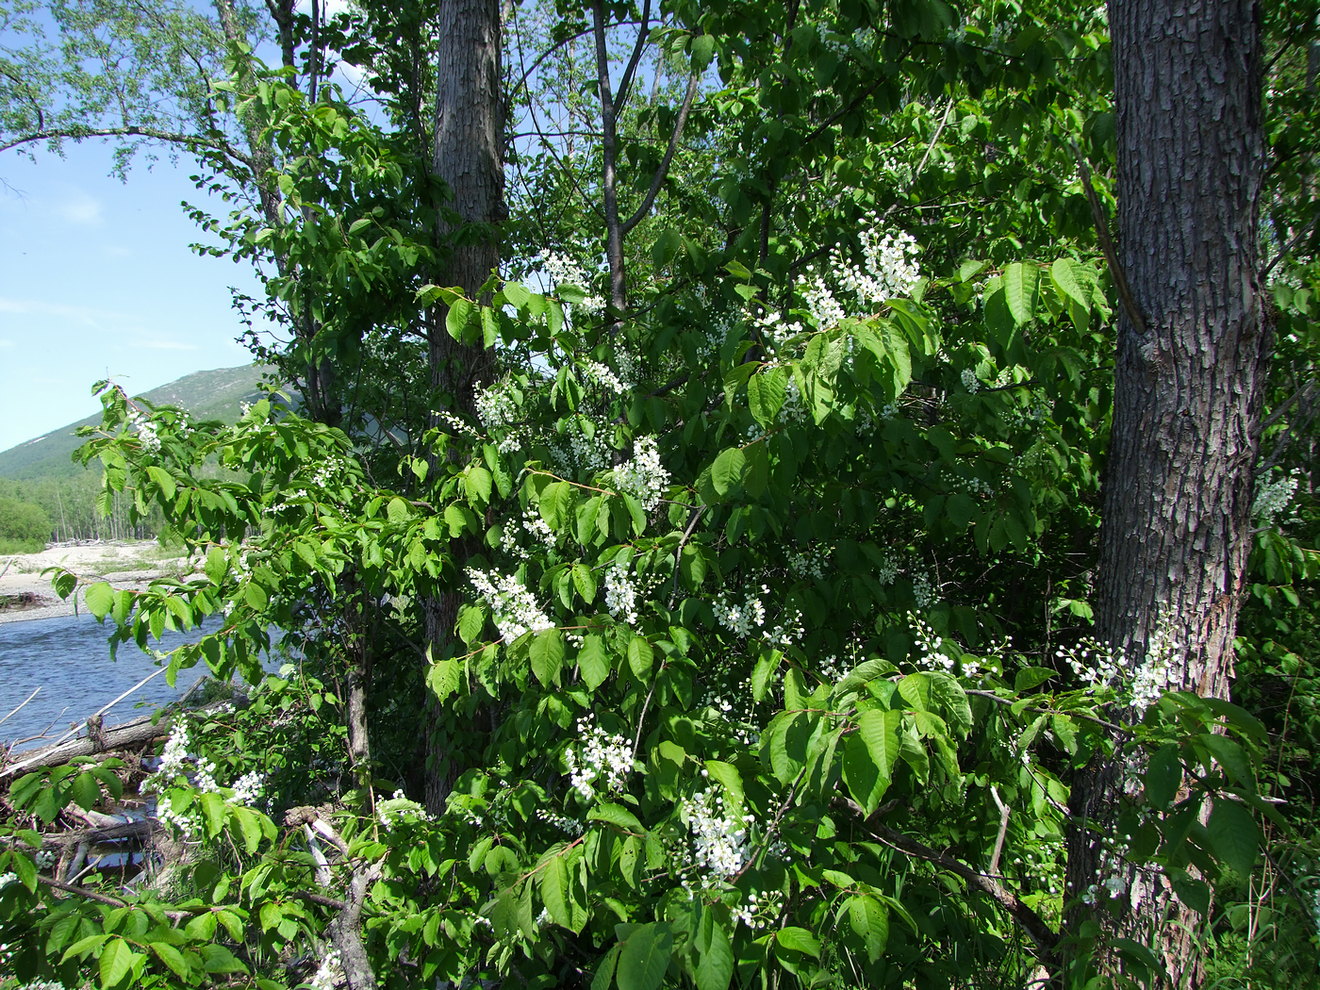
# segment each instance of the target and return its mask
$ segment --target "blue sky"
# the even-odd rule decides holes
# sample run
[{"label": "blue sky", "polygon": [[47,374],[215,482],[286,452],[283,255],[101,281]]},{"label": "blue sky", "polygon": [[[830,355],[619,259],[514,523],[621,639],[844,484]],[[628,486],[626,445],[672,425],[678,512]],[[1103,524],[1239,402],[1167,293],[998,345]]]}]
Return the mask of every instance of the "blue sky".
[{"label": "blue sky", "polygon": [[67,145],[65,159],[38,149],[35,164],[12,151],[0,155],[0,451],[97,412],[99,405],[89,392],[93,383],[109,375],[131,392],[144,392],[194,371],[239,365],[251,358],[235,340],[242,327],[230,304],[229,285],[256,292],[250,269],[223,259],[198,256],[188,248],[201,234],[179,206],[183,199],[207,206],[188,178],[188,163],[136,161],[126,184],[110,176],[111,150],[105,144],[90,141]]}]

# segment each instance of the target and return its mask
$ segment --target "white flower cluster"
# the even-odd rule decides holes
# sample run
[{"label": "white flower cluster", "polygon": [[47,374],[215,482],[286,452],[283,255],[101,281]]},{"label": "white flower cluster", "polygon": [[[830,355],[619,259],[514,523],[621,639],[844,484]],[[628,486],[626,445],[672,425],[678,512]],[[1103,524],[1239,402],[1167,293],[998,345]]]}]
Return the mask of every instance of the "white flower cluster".
[{"label": "white flower cluster", "polygon": [[652,435],[637,438],[634,444],[633,458],[614,469],[614,483],[620,490],[637,498],[646,512],[654,511],[672,478],[660,460],[657,438]]},{"label": "white flower cluster", "polygon": [[581,821],[557,813],[548,809],[542,808],[536,812],[536,817],[569,836],[576,837],[583,834],[584,826]]},{"label": "white flower cluster", "polygon": [[582,366],[584,372],[589,379],[595,382],[607,391],[619,395],[624,395],[632,388],[626,380],[607,366],[602,363],[594,361],[587,361]]},{"label": "white flower cluster", "polygon": [[347,459],[333,455],[321,461],[312,473],[311,480],[316,486],[325,487],[333,482],[342,481],[347,473],[349,466]]},{"label": "white flower cluster", "polygon": [[820,330],[836,325],[846,317],[846,312],[843,306],[836,298],[822,275],[813,271],[810,278],[799,290],[804,305],[814,326]]},{"label": "white flower cluster", "polygon": [[[862,231],[859,239],[862,247],[863,262],[861,266],[851,264],[837,247],[831,255],[831,261],[838,273],[839,283],[844,290],[853,294],[866,306],[871,307],[894,297],[908,295],[921,278],[918,262],[919,249],[914,238],[905,232],[880,235],[874,228]],[[876,224],[880,219],[873,214],[863,219],[863,223]]]},{"label": "white flower cluster", "polygon": [[689,829],[691,866],[706,875],[697,879],[696,886],[704,888],[726,881],[741,872],[750,859],[748,818],[727,811],[721,789],[713,787],[680,802],[680,812]]},{"label": "white flower cluster", "polygon": [[628,564],[617,561],[607,569],[605,575],[605,605],[610,614],[631,626],[638,622],[637,603],[638,589],[630,574]]},{"label": "white flower cluster", "polygon": [[314,990],[332,990],[342,984],[345,976],[342,964],[342,960],[338,949],[331,948],[325,955],[318,968],[308,985]]},{"label": "white flower cluster", "polygon": [[923,571],[914,575],[912,579],[912,588],[914,599],[918,608],[925,610],[938,600],[938,588],[928,573]]},{"label": "white flower cluster", "polygon": [[475,412],[482,423],[488,430],[496,430],[512,424],[517,416],[518,400],[509,381],[499,381],[478,389],[474,397]]},{"label": "white flower cluster", "polygon": [[554,627],[554,623],[541,609],[535,598],[524,586],[516,576],[483,571],[469,567],[466,572],[473,585],[490,610],[502,638],[508,643],[528,632],[536,632]]},{"label": "white flower cluster", "polygon": [[421,821],[434,821],[435,817],[427,813],[422,805],[408,798],[402,789],[398,789],[388,798],[377,802],[377,816],[383,826],[389,827],[396,822],[408,820]]},{"label": "white flower cluster", "polygon": [[149,452],[155,453],[160,451],[162,444],[156,425],[141,409],[134,407],[129,411],[128,420],[128,425],[136,434],[139,441],[144,449]]},{"label": "white flower cluster", "polygon": [[967,392],[973,394],[978,393],[982,386],[974,368],[964,368],[960,373],[960,377],[963,385]]},{"label": "white flower cluster", "polygon": [[1286,475],[1258,484],[1251,510],[1252,517],[1267,526],[1272,524],[1277,516],[1287,508],[1298,488],[1298,471],[1295,470]]},{"label": "white flower cluster", "polygon": [[[157,770],[143,782],[143,792],[158,792],[172,785],[179,776],[187,777],[193,789],[201,793],[218,793],[223,789],[216,779],[216,765],[211,759],[190,753],[189,729],[187,723],[181,720],[174,728],[163,749]],[[264,778],[254,770],[242,775],[233,783],[227,803],[241,805],[254,805],[260,797],[264,786]],[[194,825],[190,816],[176,815],[166,803],[158,808],[158,817],[167,823],[173,822],[181,827]]]},{"label": "white flower cluster", "polygon": [[933,627],[914,614],[909,612],[907,617],[914,636],[918,657],[916,664],[919,668],[929,670],[941,670],[952,673],[955,667],[955,661],[945,649],[943,638],[938,635]]},{"label": "white flower cluster", "polygon": [[1132,706],[1143,713],[1157,702],[1166,689],[1170,688],[1171,672],[1182,669],[1185,656],[1185,649],[1174,634],[1169,622],[1163,618],[1157,625],[1146,643],[1145,654],[1134,675],[1130,688]]},{"label": "white flower cluster", "polygon": [[501,549],[519,559],[526,560],[530,555],[530,551],[523,546],[519,539],[520,533],[528,535],[534,542],[552,550],[557,542],[556,534],[535,509],[528,508],[520,520],[511,520],[503,526],[500,539]]},{"label": "white flower cluster", "polygon": [[[584,428],[584,417],[573,417],[563,428],[561,441],[551,447],[552,456],[559,471],[565,474],[572,474],[577,472],[590,473],[601,470],[610,464],[611,452],[603,441],[605,433],[602,427]],[[585,420],[589,427],[595,426],[589,420]]]},{"label": "white flower cluster", "polygon": [[783,910],[786,899],[781,891],[763,891],[751,890],[748,894],[745,902],[732,912],[733,921],[745,924],[748,928],[758,931],[776,922]]},{"label": "white flower cluster", "polygon": [[[716,620],[728,630],[744,638],[765,625],[765,608],[760,597],[749,592],[740,602],[723,593],[713,606]],[[768,585],[762,585],[760,589],[763,595],[769,595]]]},{"label": "white flower cluster", "polygon": [[1087,638],[1082,640],[1074,647],[1058,647],[1055,652],[1056,658],[1063,661],[1083,683],[1087,692],[1093,692],[1111,687],[1118,682],[1124,668],[1121,651],[1116,651],[1094,639]]},{"label": "white flower cluster", "polygon": [[[536,257],[536,261],[543,276],[548,283],[556,288],[567,285],[574,286],[585,290],[590,287],[591,280],[583,268],[576,261],[564,254],[543,250]],[[605,299],[597,294],[588,294],[581,302],[576,304],[578,310],[589,315],[600,313],[605,309]]]},{"label": "white flower cluster", "polygon": [[826,575],[826,566],[832,553],[827,547],[823,550],[803,551],[794,551],[789,553],[787,557],[787,564],[789,572],[796,577],[813,579],[818,581],[824,579]]},{"label": "white flower cluster", "polygon": [[589,717],[584,717],[577,722],[578,733],[582,741],[580,748],[570,746],[565,753],[565,761],[573,788],[586,800],[592,800],[599,791],[609,794],[623,790],[634,767],[634,752],[631,744],[622,736],[606,732]]},{"label": "white flower cluster", "polygon": [[792,609],[784,614],[783,618],[765,631],[763,638],[772,645],[781,648],[786,648],[793,645],[802,639],[805,633],[802,614],[798,609]]},{"label": "white flower cluster", "polygon": [[805,329],[799,321],[785,321],[779,312],[769,311],[755,318],[754,322],[764,340],[770,343],[777,354],[781,353],[793,340],[805,334]]},{"label": "white flower cluster", "polygon": [[37,868],[43,870],[48,868],[54,864],[56,860],[56,854],[52,851],[47,849],[43,849],[38,851],[34,857],[34,861]]}]

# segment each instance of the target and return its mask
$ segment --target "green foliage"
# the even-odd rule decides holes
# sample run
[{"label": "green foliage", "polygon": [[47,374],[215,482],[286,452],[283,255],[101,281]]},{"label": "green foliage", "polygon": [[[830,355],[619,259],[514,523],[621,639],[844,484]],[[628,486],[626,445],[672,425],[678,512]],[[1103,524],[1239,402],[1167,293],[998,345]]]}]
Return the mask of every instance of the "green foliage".
[{"label": "green foliage", "polygon": [[35,552],[43,549],[53,533],[53,526],[47,513],[37,504],[8,498],[0,498],[0,552],[7,553]]},{"label": "green foliage", "polygon": [[[1262,513],[1240,655],[1252,673],[1233,704],[1179,691],[1139,696],[1124,661],[1085,641],[1109,403],[1112,305],[1072,147],[1094,164],[1099,202],[1107,202],[1106,34],[1094,8],[944,7],[840,2],[795,14],[764,3],[673,4],[653,31],[654,97],[624,114],[625,196],[644,196],[689,70],[702,81],[680,174],[673,186],[628,241],[629,312],[601,311],[600,232],[589,221],[602,149],[529,149],[509,239],[527,285],[495,277],[471,298],[426,276],[447,248],[431,235],[444,202],[428,172],[415,96],[430,83],[370,31],[385,23],[421,39],[428,10],[367,8],[326,31],[376,67],[396,131],[374,122],[331,86],[312,97],[237,49],[215,101],[257,131],[279,208],[202,219],[229,253],[265,267],[269,297],[256,303],[292,333],[278,360],[294,375],[328,365],[343,385],[318,421],[269,393],[232,422],[204,421],[102,385],[103,416],[82,452],[135,523],[158,513],[197,564],[194,572],[135,593],[93,583],[85,600],[112,640],[149,649],[165,630],[202,628],[201,639],[168,655],[168,677],[196,664],[255,685],[246,705],[177,722],[155,779],[157,818],[196,854],[130,890],[104,876],[87,885],[105,899],[57,897],[37,879],[35,825],[101,799],[114,774],[82,767],[33,773],[8,785],[13,814],[0,832],[0,941],[19,946],[12,972],[101,986],[296,985],[344,932],[350,902],[361,908],[360,938],[381,987],[492,979],[546,987],[1022,985],[1042,964],[1071,985],[1087,985],[1087,945],[1058,939],[1069,896],[1126,911],[1119,870],[1067,892],[1062,848],[1072,781],[1096,759],[1133,767],[1115,834],[1096,837],[1114,862],[1159,876],[1193,909],[1219,905],[1212,962],[1227,977],[1284,957],[1278,948],[1235,969],[1231,947],[1262,918],[1291,938],[1316,874],[1309,844],[1280,837],[1309,817],[1276,803],[1310,767],[1317,721],[1305,658],[1314,644],[1315,508],[1307,487],[1293,522]],[[1275,298],[1287,328],[1273,408],[1303,386],[1315,344],[1307,268]],[[595,111],[583,84],[592,54],[569,44],[586,23],[568,6],[534,28],[566,50],[563,67],[527,83],[563,95],[570,124]],[[453,341],[490,351],[496,373],[469,397],[438,392],[423,362]],[[1267,429],[1281,478],[1312,469],[1284,421]],[[251,804],[248,773],[264,777],[266,809]],[[232,179],[234,165],[218,152],[204,164]],[[1267,871],[1275,900],[1250,900]],[[564,255],[560,274],[534,247]],[[1260,702],[1289,684],[1283,707]]]}]

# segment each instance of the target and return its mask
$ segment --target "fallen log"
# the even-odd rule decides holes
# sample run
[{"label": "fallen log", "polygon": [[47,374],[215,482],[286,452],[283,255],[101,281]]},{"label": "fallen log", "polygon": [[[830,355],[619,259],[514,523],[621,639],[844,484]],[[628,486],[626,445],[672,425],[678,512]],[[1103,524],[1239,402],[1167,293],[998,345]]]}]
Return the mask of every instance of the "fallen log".
[{"label": "fallen log", "polygon": [[107,728],[99,728],[87,736],[28,749],[9,754],[9,762],[0,769],[0,779],[29,770],[63,765],[76,757],[93,755],[112,750],[136,747],[167,736],[170,730],[170,718],[146,716],[120,725]]}]

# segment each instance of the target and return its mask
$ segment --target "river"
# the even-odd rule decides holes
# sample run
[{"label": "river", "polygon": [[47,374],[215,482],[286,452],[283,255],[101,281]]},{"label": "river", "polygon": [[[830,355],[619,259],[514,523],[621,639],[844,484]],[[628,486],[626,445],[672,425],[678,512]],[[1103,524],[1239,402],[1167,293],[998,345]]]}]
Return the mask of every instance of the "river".
[{"label": "river", "polygon": [[[116,660],[111,660],[107,640],[112,627],[85,614],[0,624],[0,720],[4,718],[37,688],[41,690],[22,709],[0,724],[0,743],[25,741],[44,734],[53,740],[159,668],[154,659],[131,643],[119,646]],[[181,697],[207,671],[204,665],[180,672],[174,688],[168,686],[163,672],[103,715],[106,726],[130,720]],[[185,634],[166,632],[157,649],[164,651],[201,636],[200,630]]]}]

